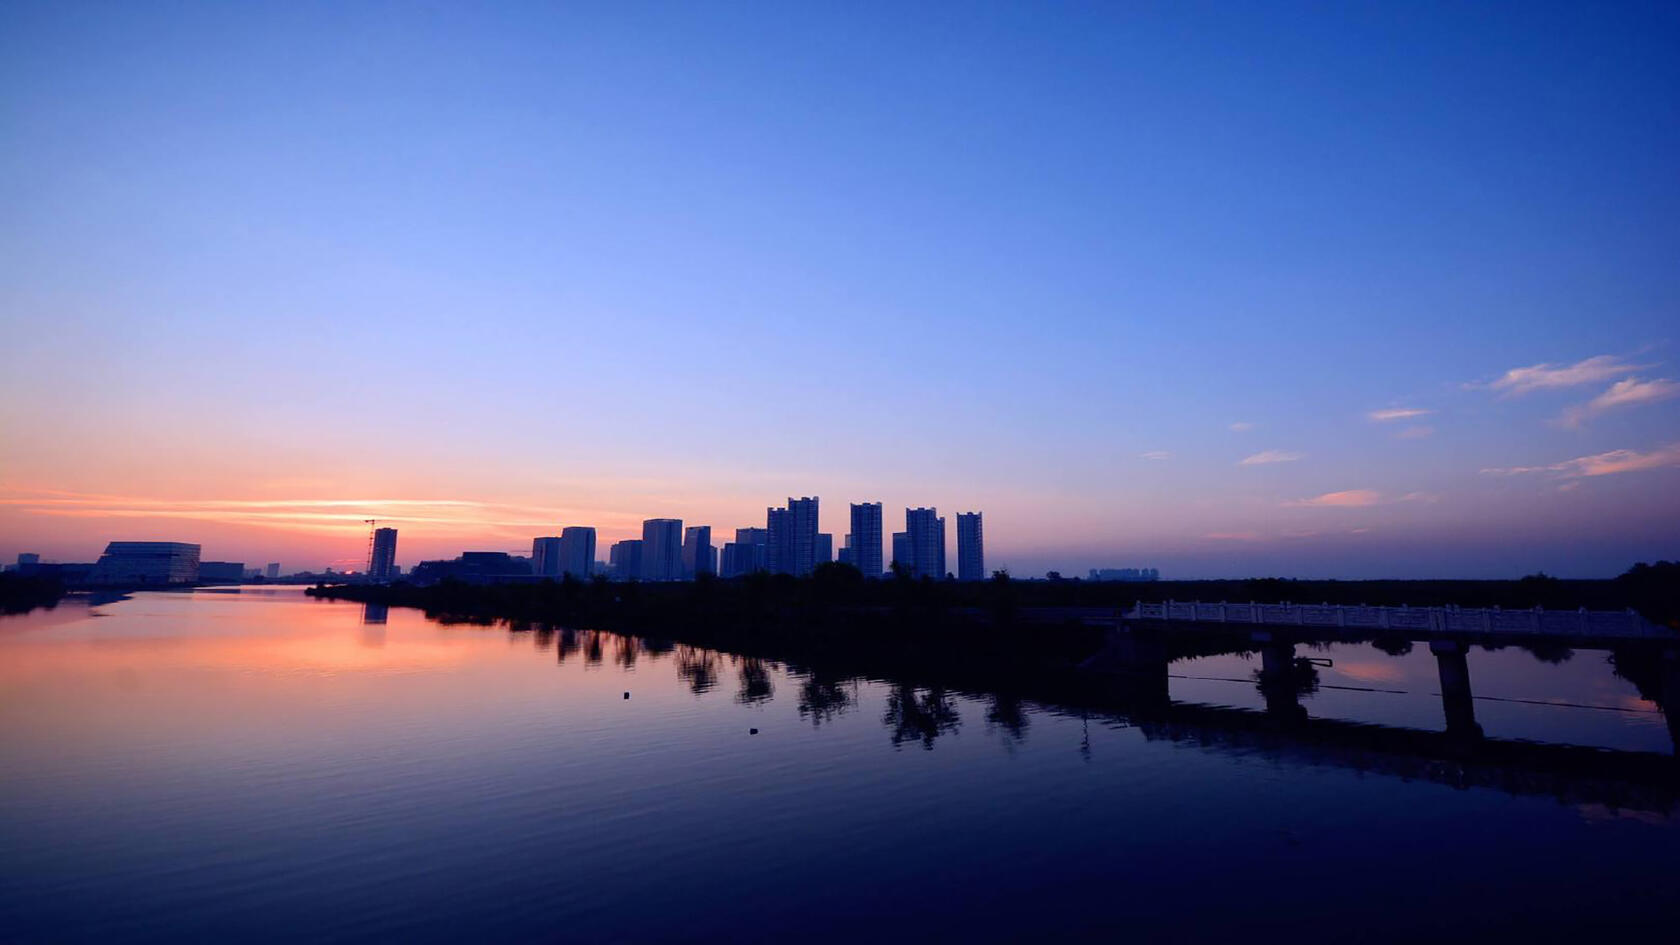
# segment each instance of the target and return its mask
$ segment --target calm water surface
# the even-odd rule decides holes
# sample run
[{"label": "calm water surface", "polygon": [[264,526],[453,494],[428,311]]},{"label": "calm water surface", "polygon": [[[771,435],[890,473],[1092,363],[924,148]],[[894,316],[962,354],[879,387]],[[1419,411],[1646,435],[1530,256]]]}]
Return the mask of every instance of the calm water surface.
[{"label": "calm water surface", "polygon": [[[27,942],[254,940],[550,941],[835,940],[1019,941],[1037,938],[1270,939],[1308,935],[1383,940],[1522,934],[1531,940],[1680,928],[1680,834],[1666,805],[1622,806],[1398,776],[1352,757],[1202,734],[1175,737],[1121,720],[884,682],[846,681],[720,653],[595,632],[527,632],[433,623],[416,612],[306,599],[294,588],[145,594],[92,608],[78,601],[0,624],[0,940]],[[1488,736],[1673,754],[1663,715],[1591,650],[1556,664],[1510,649],[1470,654],[1477,718]],[[1351,644],[1302,653],[1330,661],[1302,703],[1310,715],[1437,732],[1444,727],[1435,663],[1425,646],[1399,657]],[[1252,660],[1223,655],[1172,664],[1174,700],[1261,709]]]}]

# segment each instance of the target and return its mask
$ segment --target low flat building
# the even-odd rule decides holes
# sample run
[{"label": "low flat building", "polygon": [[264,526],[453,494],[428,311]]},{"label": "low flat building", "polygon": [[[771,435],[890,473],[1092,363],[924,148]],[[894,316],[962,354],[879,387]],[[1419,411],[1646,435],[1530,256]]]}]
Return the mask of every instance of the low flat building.
[{"label": "low flat building", "polygon": [[111,541],[89,576],[89,583],[104,585],[184,585],[198,582],[201,548],[198,544],[174,542],[136,541]]}]

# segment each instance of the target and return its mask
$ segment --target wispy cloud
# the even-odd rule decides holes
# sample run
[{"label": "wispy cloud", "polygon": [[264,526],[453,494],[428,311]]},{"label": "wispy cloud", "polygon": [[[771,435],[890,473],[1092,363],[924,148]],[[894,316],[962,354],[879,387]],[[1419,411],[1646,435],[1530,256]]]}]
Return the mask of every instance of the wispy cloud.
[{"label": "wispy cloud", "polygon": [[1373,490],[1359,489],[1326,493],[1313,498],[1297,500],[1288,504],[1301,507],[1320,507],[1353,508],[1373,506],[1382,503],[1382,493]]},{"label": "wispy cloud", "polygon": [[[23,513],[56,518],[189,520],[323,534],[364,533],[367,518],[394,525],[424,525],[428,530],[452,534],[507,530],[521,535],[533,528],[552,528],[555,522],[580,520],[585,510],[465,500],[392,498],[231,500],[227,499],[176,500],[147,497],[43,490],[17,490],[0,488],[0,506],[14,507]],[[595,520],[606,517],[599,513],[589,512]]]},{"label": "wispy cloud", "polygon": [[1398,407],[1371,411],[1367,415],[1368,419],[1374,422],[1388,422],[1430,415],[1433,411],[1421,408]]},{"label": "wispy cloud", "polygon": [[1414,425],[1401,430],[1394,434],[1394,437],[1398,439],[1422,439],[1430,436],[1435,432],[1433,427],[1426,425]]},{"label": "wispy cloud", "polygon": [[1615,383],[1605,391],[1587,403],[1568,408],[1558,419],[1559,425],[1572,429],[1578,428],[1588,421],[1610,410],[1653,403],[1680,396],[1680,383],[1662,378],[1647,380],[1629,377]]},{"label": "wispy cloud", "polygon": [[1229,424],[1228,429],[1233,432],[1248,432],[1254,430],[1257,425],[1252,422],[1240,421]]},{"label": "wispy cloud", "polygon": [[1241,460],[1238,465],[1245,466],[1291,462],[1295,462],[1303,458],[1304,454],[1295,452],[1280,450],[1266,450],[1251,455]]},{"label": "wispy cloud", "polygon": [[1517,396],[1539,390],[1565,388],[1604,381],[1619,376],[1624,376],[1650,366],[1632,364],[1615,355],[1597,355],[1572,364],[1543,363],[1509,370],[1493,381],[1479,386],[1498,391],[1507,396]]},{"label": "wispy cloud", "polygon": [[1240,541],[1245,542],[1258,541],[1261,536],[1255,531],[1241,531],[1239,532],[1220,532],[1210,533],[1204,536],[1206,539],[1221,541]]},{"label": "wispy cloud", "polygon": [[1622,449],[1576,458],[1545,466],[1483,468],[1481,472],[1486,475],[1506,476],[1536,474],[1554,474],[1562,478],[1582,478],[1656,469],[1680,465],[1680,443],[1674,443],[1643,453],[1632,450]]},{"label": "wispy cloud", "polygon": [[1389,496],[1379,491],[1367,489],[1354,489],[1327,493],[1315,497],[1288,502],[1284,504],[1291,507],[1332,508],[1359,508],[1408,502],[1433,502],[1437,497],[1423,492],[1412,492],[1397,496]]},{"label": "wispy cloud", "polygon": [[1153,461],[1164,461],[1170,459],[1172,455],[1169,451],[1155,450],[1153,451],[1147,451],[1140,454],[1141,458]]}]

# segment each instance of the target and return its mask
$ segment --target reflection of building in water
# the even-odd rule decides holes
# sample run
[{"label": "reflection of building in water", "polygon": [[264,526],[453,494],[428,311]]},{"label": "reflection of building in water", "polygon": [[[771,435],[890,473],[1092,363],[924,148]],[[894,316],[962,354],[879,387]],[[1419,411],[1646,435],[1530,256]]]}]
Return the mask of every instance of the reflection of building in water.
[{"label": "reflection of building in water", "polygon": [[387,604],[368,602],[363,604],[362,625],[382,625],[387,623],[389,608]]},{"label": "reflection of building in water", "polygon": [[199,579],[200,545],[181,542],[115,541],[109,543],[90,576],[90,583],[110,585],[161,585],[193,583]]}]

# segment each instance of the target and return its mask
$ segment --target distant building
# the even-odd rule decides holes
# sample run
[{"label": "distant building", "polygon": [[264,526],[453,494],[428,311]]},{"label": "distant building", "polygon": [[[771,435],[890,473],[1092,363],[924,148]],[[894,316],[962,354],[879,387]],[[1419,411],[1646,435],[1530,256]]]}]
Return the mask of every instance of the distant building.
[{"label": "distant building", "polygon": [[[837,554],[837,563],[854,567],[856,567],[854,549],[848,546],[840,548]],[[852,536],[848,535],[848,541]]]},{"label": "distant building", "polygon": [[239,583],[245,578],[245,570],[243,562],[200,561],[198,572],[198,582],[203,583]]},{"label": "distant building", "polygon": [[199,563],[201,548],[198,544],[170,542],[130,541],[114,541],[109,544],[88,578],[91,583],[106,585],[166,585],[195,583],[199,578]]},{"label": "distant building", "polygon": [[643,542],[637,538],[614,543],[609,549],[609,573],[613,579],[623,581],[640,579],[643,569]]},{"label": "distant building", "polygon": [[394,576],[393,571],[397,542],[398,530],[394,528],[379,528],[374,533],[367,572],[369,581],[380,582],[390,581]]},{"label": "distant building", "polygon": [[701,574],[716,574],[717,570],[716,550],[711,543],[711,526],[692,526],[685,529],[682,552],[682,565],[684,577],[691,579]]},{"label": "distant building", "polygon": [[816,537],[814,556],[814,565],[818,565],[833,562],[833,533],[818,533]]},{"label": "distant building", "polygon": [[895,532],[892,536],[892,564],[901,566],[913,570],[913,555],[910,540],[909,532]]},{"label": "distant building", "polygon": [[562,573],[585,581],[594,573],[596,550],[596,531],[593,527],[581,526],[572,526],[562,529],[560,554]]},{"label": "distant building", "polygon": [[644,521],[642,537],[642,578],[651,581],[681,580],[683,576],[682,557],[683,527],[681,519],[650,519]]},{"label": "distant building", "polygon": [[40,555],[37,553],[18,553],[16,561],[16,566],[17,570],[21,571],[27,568],[40,564]]},{"label": "distant building", "polygon": [[956,530],[957,536],[958,568],[957,576],[960,581],[979,581],[985,578],[983,543],[983,526],[981,512],[958,513]]},{"label": "distant building", "polygon": [[884,570],[882,558],[883,547],[882,502],[869,503],[853,503],[850,507],[850,532],[845,540],[852,553],[852,563],[868,578],[879,578]]},{"label": "distant building", "polygon": [[744,576],[768,568],[768,528],[736,528],[735,541],[724,544],[720,558],[718,573],[721,577],[731,578]]},{"label": "distant building", "polygon": [[909,542],[910,565],[915,576],[931,576],[937,579],[945,576],[945,520],[939,517],[935,508],[906,508],[906,532]]},{"label": "distant building", "polygon": [[1160,580],[1158,570],[1154,568],[1106,568],[1102,569],[1091,569],[1089,573],[1089,581],[1147,582],[1152,582]]},{"label": "distant building", "polygon": [[265,574],[266,580],[277,580],[280,576],[280,565],[277,561],[266,564]]},{"label": "distant building", "polygon": [[555,536],[533,538],[531,559],[533,574],[540,577],[557,578],[562,574],[561,549],[561,538]]},{"label": "distant building", "polygon": [[528,583],[538,579],[532,572],[532,559],[511,555],[505,552],[465,552],[456,559],[422,561],[411,571],[410,578],[415,584],[430,584],[449,579],[476,584],[509,583]]},{"label": "distant building", "polygon": [[767,568],[774,573],[808,575],[815,567],[820,499],[816,497],[790,498],[786,507],[767,509]]}]

